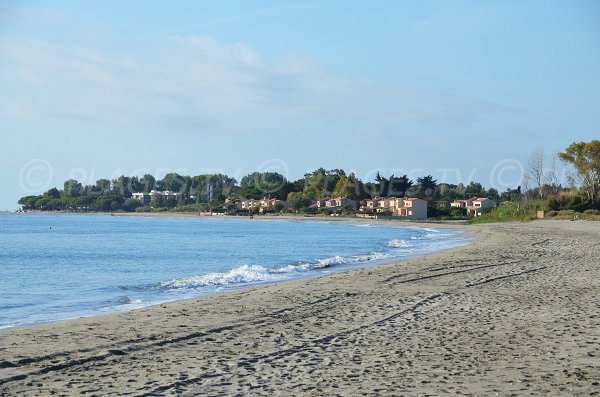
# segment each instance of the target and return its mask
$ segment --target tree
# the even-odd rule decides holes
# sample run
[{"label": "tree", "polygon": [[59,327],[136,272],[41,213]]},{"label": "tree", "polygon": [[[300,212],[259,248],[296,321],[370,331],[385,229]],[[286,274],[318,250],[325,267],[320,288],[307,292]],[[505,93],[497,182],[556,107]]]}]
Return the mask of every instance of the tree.
[{"label": "tree", "polygon": [[50,189],[46,192],[44,194],[45,197],[58,198],[60,197],[60,192],[55,187]]},{"label": "tree", "polygon": [[532,152],[529,157],[527,162],[526,171],[526,175],[531,181],[533,185],[537,189],[537,193],[540,200],[544,198],[544,191],[543,187],[545,183],[544,156],[543,148],[539,147]]},{"label": "tree", "polygon": [[406,174],[400,177],[396,177],[392,175],[389,180],[389,195],[394,196],[404,197],[413,184],[413,181],[410,180]]},{"label": "tree", "polygon": [[142,192],[144,192],[148,193],[152,190],[155,190],[156,186],[156,180],[153,176],[149,174],[145,174],[141,179],[139,182],[141,186]]},{"label": "tree", "polygon": [[68,180],[64,182],[64,187],[63,192],[66,197],[77,197],[81,195],[83,191],[83,187],[82,184],[77,181],[73,179]]},{"label": "tree", "polygon": [[179,192],[184,185],[185,184],[184,177],[176,173],[168,173],[159,183],[162,190],[166,190],[175,192]]},{"label": "tree", "polygon": [[381,176],[379,172],[377,172],[377,174],[375,178],[375,183],[373,184],[374,188],[372,191],[372,195],[377,196],[383,197],[387,197],[389,192],[389,180],[384,177]]},{"label": "tree", "polygon": [[338,181],[343,176],[345,176],[345,172],[341,169],[325,170],[324,168],[320,168],[310,173],[305,174],[305,185],[303,191],[312,199],[321,199],[330,196],[333,192]]},{"label": "tree", "polygon": [[417,184],[419,188],[419,192],[421,195],[428,196],[433,196],[434,193],[437,186],[437,180],[434,180],[432,176],[428,175],[421,178],[417,178]]},{"label": "tree", "polygon": [[295,186],[291,183],[281,174],[274,172],[254,172],[242,178],[238,192],[240,196],[247,198],[259,199],[268,196],[272,198],[277,198],[282,200],[286,199],[288,193],[295,190]]},{"label": "tree", "polygon": [[546,179],[549,184],[551,188],[552,194],[558,194],[561,188],[559,185],[557,166],[558,153],[554,152],[551,159],[551,164],[549,169],[546,175]]},{"label": "tree", "polygon": [[486,192],[482,185],[480,183],[474,182],[472,181],[465,189],[465,194],[469,197],[484,196]]},{"label": "tree", "polygon": [[592,206],[596,206],[598,192],[600,188],[600,140],[593,140],[588,143],[583,142],[573,143],[559,154],[560,159],[574,167],[580,180],[582,188],[588,196]]},{"label": "tree", "polygon": [[143,205],[140,201],[136,199],[130,198],[131,199],[127,199],[123,204],[123,209],[127,211],[134,211],[139,207],[143,206]]},{"label": "tree", "polygon": [[99,192],[101,192],[101,194],[105,195],[109,193],[111,189],[111,181],[107,179],[100,179],[96,181],[96,187]]},{"label": "tree", "polygon": [[287,197],[288,204],[291,209],[298,210],[304,208],[309,207],[311,203],[311,199],[307,198],[303,192],[290,192]]},{"label": "tree", "polygon": [[164,199],[164,197],[160,194],[154,194],[151,196],[150,203],[151,207],[156,208],[160,208],[165,206]]},{"label": "tree", "polygon": [[342,175],[338,180],[333,191],[332,196],[335,197],[347,197],[353,200],[357,199],[359,195],[359,188],[358,181],[354,174],[350,174],[349,176]]},{"label": "tree", "polygon": [[126,198],[131,197],[131,178],[123,175],[116,179],[112,180],[112,189],[113,193],[122,197]]}]

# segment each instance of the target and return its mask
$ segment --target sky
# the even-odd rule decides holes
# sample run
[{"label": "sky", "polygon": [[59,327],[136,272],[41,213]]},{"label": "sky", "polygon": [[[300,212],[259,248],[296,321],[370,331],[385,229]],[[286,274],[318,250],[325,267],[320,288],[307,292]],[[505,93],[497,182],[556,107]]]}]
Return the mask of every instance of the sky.
[{"label": "sky", "polygon": [[0,209],[16,209],[19,196],[39,194],[71,177],[85,183],[121,175],[226,173],[237,178],[255,170],[280,172],[293,180],[318,167],[345,169],[368,181],[379,171],[383,174],[433,175],[439,182],[467,183],[473,180],[501,190],[519,185],[527,155],[541,145],[548,156],[573,142],[600,139],[600,2],[579,0],[559,1],[327,1],[303,2],[269,1],[169,2],[147,1],[1,1],[0,5],[0,179],[3,183]]}]

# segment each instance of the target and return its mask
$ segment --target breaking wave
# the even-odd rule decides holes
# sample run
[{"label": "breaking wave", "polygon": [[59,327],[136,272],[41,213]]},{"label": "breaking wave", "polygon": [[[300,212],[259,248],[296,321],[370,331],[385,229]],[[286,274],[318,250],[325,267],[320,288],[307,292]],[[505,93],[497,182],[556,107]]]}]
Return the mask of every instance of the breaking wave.
[{"label": "breaking wave", "polygon": [[320,270],[346,264],[362,264],[381,260],[393,257],[392,253],[374,252],[370,254],[351,256],[338,256],[316,260],[314,263],[302,263],[274,268],[268,268],[258,265],[243,265],[232,269],[226,272],[216,272],[203,275],[171,280],[160,283],[155,289],[174,288],[178,289],[185,288],[196,288],[226,286],[250,283],[260,283],[284,280],[292,277],[298,273],[304,273],[313,270]]},{"label": "breaking wave", "polygon": [[406,240],[399,240],[395,239],[387,242],[386,245],[387,247],[400,248],[406,248],[411,247],[414,245],[412,244]]},{"label": "breaking wave", "polygon": [[[218,288],[240,286],[246,284],[262,284],[298,278],[305,274],[344,265],[362,265],[390,259],[399,258],[444,248],[438,244],[445,244],[446,237],[451,235],[432,228],[416,228],[420,233],[404,239],[392,239],[383,244],[382,251],[372,252],[368,254],[348,256],[336,256],[318,259],[310,262],[301,262],[273,268],[259,265],[244,265],[222,272],[215,272],[194,276],[169,280],[147,287],[150,290],[165,290],[176,291],[193,290],[209,287]],[[429,240],[421,243],[417,240]],[[369,225],[365,224],[360,226],[364,227]]]}]

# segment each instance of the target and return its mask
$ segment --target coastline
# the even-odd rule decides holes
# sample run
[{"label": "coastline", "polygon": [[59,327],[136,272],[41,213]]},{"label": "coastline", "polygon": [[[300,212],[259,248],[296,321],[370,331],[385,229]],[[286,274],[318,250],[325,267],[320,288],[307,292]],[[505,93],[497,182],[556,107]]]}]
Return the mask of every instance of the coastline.
[{"label": "coastline", "polygon": [[471,226],[439,225],[468,231],[479,238],[468,245],[378,266],[307,279],[300,279],[138,309],[0,332],[0,394],[47,394],[51,392],[112,394],[127,393],[293,393],[297,394],[426,393],[507,393],[527,390],[543,393],[589,393],[600,375],[590,340],[598,340],[598,317],[589,313],[598,291],[598,265],[600,226],[585,222],[542,221],[524,224],[500,224]]},{"label": "coastline", "polygon": [[[136,310],[173,302],[234,292],[299,279],[305,280],[388,264],[409,258],[447,250],[467,244],[476,237],[470,235],[467,228],[462,228],[455,225],[435,225],[435,230],[430,223],[404,222],[393,219],[365,219],[350,217],[336,217],[332,219],[325,217],[310,218],[295,216],[259,216],[253,219],[248,217],[228,216],[203,217],[188,213],[158,213],[149,215],[150,218],[175,218],[202,219],[214,221],[273,222],[304,222],[329,224],[333,223],[363,226],[386,226],[395,229],[408,229],[434,235],[444,229],[452,231],[451,235],[440,233],[448,241],[440,247],[441,240],[432,240],[420,247],[416,246],[408,251],[397,254],[377,251],[368,253],[360,252],[345,257],[335,256],[321,258],[311,262],[312,268],[307,270],[274,272],[277,276],[267,278],[263,280],[257,279],[254,274],[249,275],[250,280],[221,284],[207,285],[200,290],[191,290],[187,293],[181,293],[178,297],[166,296],[162,299],[149,297],[141,299],[133,299],[129,302],[69,313],[60,313],[54,318],[39,318],[35,321],[15,321],[0,327],[0,335],[7,330],[41,326],[46,324]],[[231,271],[237,279],[241,276],[237,271],[247,265],[242,265],[220,272],[213,272],[205,275],[227,277]],[[80,213],[70,212],[69,215],[87,215],[107,217],[111,213]],[[145,214],[134,214],[133,218],[146,218]],[[46,213],[41,214],[48,215],[62,216],[63,213]],[[293,266],[292,261],[281,269]],[[130,214],[124,213],[120,215],[124,217]],[[165,279],[161,282],[171,281],[171,279]],[[201,276],[187,276],[192,278]],[[357,259],[354,263],[351,258]],[[129,296],[123,296],[129,300]]]},{"label": "coastline", "polygon": [[[353,216],[322,216],[285,214],[287,215],[255,215],[254,219],[259,220],[303,220],[347,222],[353,223],[354,221],[371,223],[376,222],[387,224],[410,225],[417,224],[432,225],[468,225],[467,220],[408,220],[395,217],[369,218],[364,218]],[[195,212],[113,212],[72,212],[28,211],[17,213],[25,215],[29,214],[44,215],[102,215],[128,217],[188,218],[209,219],[248,219],[248,216],[226,215],[200,215]],[[12,212],[8,214],[18,214]]]}]

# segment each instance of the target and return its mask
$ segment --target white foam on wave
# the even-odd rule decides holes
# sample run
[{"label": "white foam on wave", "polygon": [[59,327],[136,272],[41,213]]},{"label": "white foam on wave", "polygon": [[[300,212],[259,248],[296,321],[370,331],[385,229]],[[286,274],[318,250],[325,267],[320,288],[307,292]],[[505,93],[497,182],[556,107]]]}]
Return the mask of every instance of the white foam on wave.
[{"label": "white foam on wave", "polygon": [[400,248],[406,248],[411,247],[414,245],[412,244],[406,240],[401,240],[395,239],[387,242],[386,245],[387,247]]},{"label": "white foam on wave", "polygon": [[392,257],[392,253],[374,252],[369,254],[344,257],[345,256],[336,256],[317,260],[313,263],[302,263],[274,268],[268,268],[258,265],[243,265],[232,269],[226,272],[217,272],[196,276],[166,281],[159,284],[157,288],[166,288],[171,289],[213,287],[219,287],[242,284],[271,282],[278,281],[292,277],[298,273],[303,273],[312,270],[317,270],[329,268],[339,265],[348,264],[358,264],[381,260]]},{"label": "white foam on wave", "polygon": [[[394,239],[386,242],[385,246],[392,249],[385,250],[385,252],[373,252],[369,254],[349,256],[336,256],[318,259],[309,263],[302,262],[274,268],[270,268],[258,265],[243,265],[224,272],[216,272],[184,278],[171,280],[160,283],[154,288],[165,289],[193,289],[207,287],[213,287],[217,289],[243,284],[269,283],[297,277],[302,273],[313,271],[322,271],[340,265],[357,265],[380,261],[387,259],[403,257],[420,253],[424,253],[455,245],[456,241],[446,241],[446,237],[453,234],[442,233],[440,230],[428,228],[417,228],[422,233],[407,240],[401,239]],[[421,243],[412,240],[421,240],[428,239],[428,243]],[[364,227],[369,225],[356,225]]]},{"label": "white foam on wave", "polygon": [[225,272],[221,272],[209,273],[204,275],[188,277],[189,278],[176,279],[160,283],[159,287],[166,288],[196,288],[210,286],[220,286],[243,283],[260,282],[273,280],[276,276],[273,271],[262,266],[254,265],[244,265]]},{"label": "white foam on wave", "polygon": [[140,299],[133,299],[127,296],[126,296],[119,298],[119,303],[124,305],[137,304],[143,304],[144,302]]}]

